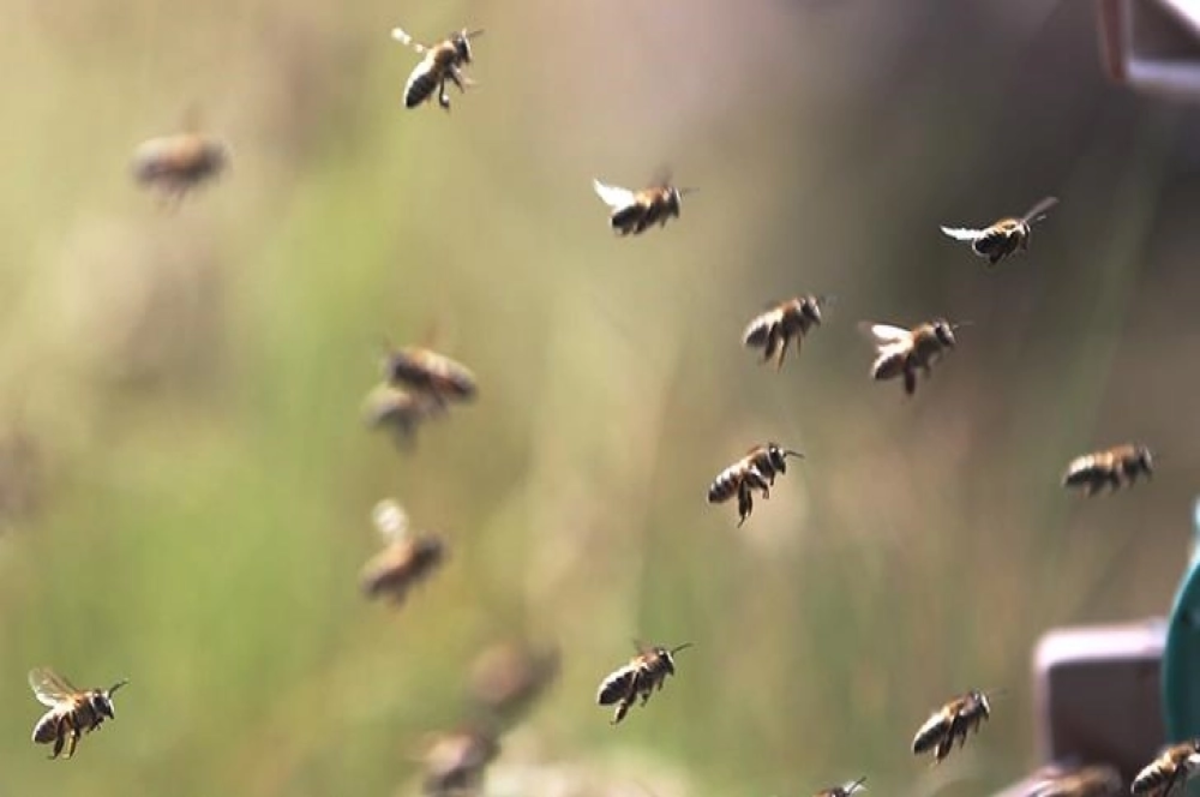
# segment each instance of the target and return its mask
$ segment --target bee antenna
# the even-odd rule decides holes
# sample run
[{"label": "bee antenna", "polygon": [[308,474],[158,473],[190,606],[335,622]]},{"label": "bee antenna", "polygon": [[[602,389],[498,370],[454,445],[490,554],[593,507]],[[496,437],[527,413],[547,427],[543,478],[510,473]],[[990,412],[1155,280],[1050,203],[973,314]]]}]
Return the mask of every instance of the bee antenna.
[{"label": "bee antenna", "polygon": [[111,696],[114,693],[120,688],[128,684],[130,679],[122,679],[107,690],[107,695]]},{"label": "bee antenna", "polygon": [[467,32],[464,29],[463,37],[469,39],[477,37],[484,35],[485,29],[478,29],[473,31]]},{"label": "bee antenna", "polygon": [[836,304],[838,298],[835,294],[824,294],[816,296],[817,305],[826,306]]},{"label": "bee antenna", "polygon": [[790,449],[783,449],[782,453],[785,457],[790,456],[803,459],[806,456],[801,452]]},{"label": "bee antenna", "polygon": [[951,329],[956,331],[961,328],[973,326],[974,322],[969,320],[965,321],[958,322],[951,324]]},{"label": "bee antenna", "polygon": [[691,193],[698,192],[700,189],[697,187],[684,187],[682,188],[678,188],[676,189],[680,196],[684,196]]},{"label": "bee antenna", "polygon": [[669,650],[672,656],[679,652],[689,647],[693,646],[693,642],[686,642]]},{"label": "bee antenna", "polygon": [[1009,690],[1003,687],[999,687],[991,690],[981,690],[981,693],[990,700],[999,697],[1007,696]]}]

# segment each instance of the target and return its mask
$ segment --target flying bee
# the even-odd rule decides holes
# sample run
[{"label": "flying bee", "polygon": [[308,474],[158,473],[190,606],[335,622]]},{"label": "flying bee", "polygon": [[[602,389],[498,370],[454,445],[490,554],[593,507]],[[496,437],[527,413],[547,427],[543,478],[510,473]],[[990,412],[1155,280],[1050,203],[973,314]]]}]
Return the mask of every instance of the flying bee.
[{"label": "flying bee", "polygon": [[[934,749],[934,764],[941,762],[951,751],[956,740],[961,748],[965,743],[968,732],[973,731],[977,733],[983,721],[990,718],[991,709],[989,695],[981,691],[973,690],[951,700],[932,714],[916,733],[912,745],[913,755],[921,755]],[[999,693],[993,692],[991,697]]]},{"label": "flying bee", "polygon": [[638,235],[655,224],[664,226],[670,217],[679,217],[682,197],[699,189],[693,188],[677,188],[664,181],[660,184],[636,191],[607,185],[594,178],[593,183],[595,191],[605,204],[611,207],[610,226],[622,236],[630,234]]},{"label": "flying bee", "polygon": [[1119,773],[1114,767],[1104,764],[1095,764],[1065,769],[1051,765],[1035,775],[1034,783],[1025,797],[1116,797],[1123,792],[1123,782]]},{"label": "flying bee", "polygon": [[469,680],[470,701],[489,715],[510,723],[541,696],[557,677],[560,666],[559,651],[555,648],[539,649],[525,643],[512,640],[494,644],[483,651],[472,664]]},{"label": "flying bee", "polygon": [[786,473],[786,457],[803,458],[803,454],[794,450],[782,448],[774,442],[753,447],[740,459],[718,474],[708,489],[707,499],[710,504],[722,503],[737,495],[740,527],[753,511],[753,490],[761,491],[763,499],[769,499],[769,489],[774,483],[776,475]]},{"label": "flying bee", "polygon": [[218,138],[198,133],[186,132],[149,139],[137,147],[132,158],[132,175],[139,184],[159,190],[169,199],[180,200],[186,192],[219,175],[227,166],[230,158],[229,147]]},{"label": "flying bee", "polygon": [[438,94],[438,104],[448,112],[451,104],[446,88],[446,81],[452,82],[464,94],[467,86],[477,85],[462,72],[462,67],[473,62],[470,40],[483,34],[483,30],[470,31],[463,29],[432,46],[426,46],[414,40],[409,34],[397,27],[391,31],[392,38],[414,49],[423,59],[410,74],[404,89],[404,100],[406,108],[415,108],[432,96],[436,87]]},{"label": "flying bee", "polygon": [[402,604],[410,588],[427,577],[443,563],[447,555],[445,540],[439,535],[428,533],[413,533],[408,529],[408,517],[397,502],[387,499],[378,503],[372,513],[372,520],[381,534],[389,543],[385,549],[370,559],[362,569],[361,586],[368,599],[387,593],[397,605]]},{"label": "flying bee", "polygon": [[424,773],[423,792],[427,795],[454,795],[473,792],[482,781],[486,767],[499,753],[499,742],[493,731],[479,727],[466,726],[457,730],[439,735],[433,739],[424,756]]},{"label": "flying bee", "polygon": [[392,385],[406,387],[432,399],[441,407],[452,401],[468,401],[474,399],[478,392],[475,377],[465,366],[448,357],[422,346],[408,346],[398,349],[387,348],[383,363],[384,378]]},{"label": "flying bee", "polygon": [[845,783],[841,785],[827,788],[816,792],[812,797],[849,797],[860,791],[866,791],[865,783],[866,777],[864,776],[856,780]]},{"label": "flying bee", "polygon": [[50,758],[57,758],[68,741],[65,758],[72,758],[81,735],[98,729],[105,720],[116,718],[111,695],[129,682],[123,679],[106,690],[99,689],[79,690],[63,677],[47,667],[40,667],[29,671],[28,680],[37,700],[49,708],[37,722],[32,732],[32,742],[39,744],[55,744]]},{"label": "flying bee", "polygon": [[1132,782],[1131,791],[1132,795],[1152,795],[1156,797],[1168,797],[1175,789],[1184,785],[1186,781],[1195,776],[1200,766],[1200,739],[1194,739],[1169,746],[1162,750],[1158,757],[1139,772]]},{"label": "flying bee", "polygon": [[1001,260],[1019,250],[1023,252],[1028,249],[1032,225],[1045,218],[1045,213],[1059,202],[1057,198],[1051,196],[1044,198],[1035,204],[1026,214],[1019,218],[1004,218],[983,229],[941,227],[942,232],[948,236],[957,240],[970,242],[976,255],[989,259],[989,266],[994,266]]},{"label": "flying bee", "polygon": [[812,327],[821,325],[822,319],[821,307],[828,304],[831,298],[811,295],[792,299],[777,305],[756,317],[746,327],[743,337],[743,345],[749,348],[763,348],[762,362],[769,362],[777,353],[776,370],[780,370],[790,344],[794,338],[798,350],[804,337]]},{"label": "flying bee", "polygon": [[1062,480],[1063,487],[1083,487],[1087,496],[1092,496],[1107,484],[1113,492],[1125,485],[1131,485],[1136,482],[1139,476],[1144,474],[1148,479],[1152,477],[1152,454],[1146,446],[1138,444],[1123,444],[1101,451],[1077,457],[1069,463]]},{"label": "flying bee", "polygon": [[365,424],[371,428],[389,429],[398,448],[409,451],[415,443],[416,433],[421,423],[441,415],[445,409],[442,403],[423,394],[409,391],[385,383],[376,386],[364,400],[362,412]]},{"label": "flying bee", "polygon": [[675,673],[674,655],[684,649],[690,647],[692,643],[685,643],[669,650],[660,646],[646,648],[639,642],[634,642],[638,653],[630,662],[607,676],[600,685],[597,694],[597,703],[602,706],[617,704],[611,724],[615,725],[621,722],[640,696],[643,707],[654,691],[663,689],[666,677]]},{"label": "flying bee", "polygon": [[888,380],[903,375],[905,394],[912,395],[916,388],[918,368],[924,372],[927,379],[931,374],[931,366],[956,346],[955,331],[967,324],[953,324],[940,318],[919,325],[911,330],[889,325],[866,322],[860,323],[860,328],[875,343],[876,357],[871,368],[871,375],[874,380]]}]

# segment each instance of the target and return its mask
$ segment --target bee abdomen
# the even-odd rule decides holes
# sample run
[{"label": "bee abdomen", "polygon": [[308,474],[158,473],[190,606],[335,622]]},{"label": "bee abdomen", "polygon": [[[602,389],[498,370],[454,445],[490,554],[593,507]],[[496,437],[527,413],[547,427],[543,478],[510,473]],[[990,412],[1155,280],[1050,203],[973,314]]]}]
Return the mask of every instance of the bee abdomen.
[{"label": "bee abdomen", "polygon": [[728,470],[723,472],[713,481],[708,490],[707,499],[709,503],[720,503],[729,500],[738,490],[739,481],[735,475]]},{"label": "bee abdomen", "polygon": [[1135,778],[1131,786],[1131,793],[1135,795],[1145,794],[1155,790],[1164,783],[1168,779],[1168,775],[1161,767],[1156,764],[1152,765],[1142,770]]},{"label": "bee abdomen", "polygon": [[32,742],[40,744],[47,744],[55,740],[59,734],[60,724],[61,718],[53,712],[49,712],[42,717],[35,726],[32,735]]},{"label": "bee abdomen", "polygon": [[625,669],[612,674],[600,686],[597,695],[597,704],[602,705],[610,705],[626,698],[631,691],[631,686],[636,672],[631,669]]},{"label": "bee abdomen", "polygon": [[882,355],[876,359],[872,366],[872,377],[876,380],[885,380],[892,379],[902,374],[906,369],[908,358],[906,353],[899,352]]},{"label": "bee abdomen", "polygon": [[632,232],[637,234],[643,231],[647,225],[645,221],[646,209],[638,204],[631,204],[614,212],[610,220],[611,226],[625,234]]},{"label": "bee abdomen", "polygon": [[427,100],[438,86],[439,82],[434,70],[423,67],[419,67],[410,78],[405,90],[405,108],[414,108]]},{"label": "bee abdomen", "polygon": [[918,731],[912,743],[912,750],[914,754],[920,755],[932,749],[939,744],[946,732],[945,722],[940,719],[929,722]]}]

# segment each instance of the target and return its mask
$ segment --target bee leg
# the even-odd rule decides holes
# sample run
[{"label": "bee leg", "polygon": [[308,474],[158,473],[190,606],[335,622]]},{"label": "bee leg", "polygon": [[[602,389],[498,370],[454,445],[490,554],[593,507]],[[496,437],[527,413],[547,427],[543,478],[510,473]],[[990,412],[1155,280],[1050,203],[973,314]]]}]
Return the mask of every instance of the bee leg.
[{"label": "bee leg", "polygon": [[753,508],[753,501],[752,496],[748,488],[743,485],[739,487],[738,496],[738,509],[740,517],[738,527],[742,526],[751,513]]},{"label": "bee leg", "polygon": [[779,354],[776,366],[777,371],[781,369],[790,343],[790,338],[786,335],[782,337],[782,341],[780,347]]},{"label": "bee leg", "polygon": [[70,740],[65,758],[69,759],[74,755],[79,737],[80,733],[80,729],[72,727],[70,734]]},{"label": "bee leg", "polygon": [[56,735],[53,750],[49,758],[54,759],[58,757],[61,753],[65,742],[65,736],[61,727],[56,728]]},{"label": "bee leg", "polygon": [[916,384],[916,371],[910,368],[906,368],[904,372],[904,388],[907,395],[911,396],[915,392]]}]

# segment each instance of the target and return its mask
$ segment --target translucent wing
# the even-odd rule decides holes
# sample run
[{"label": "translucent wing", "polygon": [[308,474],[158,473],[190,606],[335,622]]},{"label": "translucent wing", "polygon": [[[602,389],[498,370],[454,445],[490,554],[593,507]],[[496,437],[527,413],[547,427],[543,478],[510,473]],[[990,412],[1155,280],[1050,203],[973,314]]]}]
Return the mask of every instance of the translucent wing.
[{"label": "translucent wing", "polygon": [[1043,214],[1058,203],[1058,199],[1052,196],[1048,196],[1036,203],[1023,217],[1023,221],[1030,222]]},{"label": "translucent wing", "polygon": [[859,324],[860,331],[879,346],[908,342],[911,335],[909,330],[895,326],[864,321]]},{"label": "translucent wing", "polygon": [[28,677],[29,683],[38,701],[47,706],[52,707],[70,698],[79,691],[68,681],[48,667],[37,667],[30,671]]},{"label": "translucent wing", "polygon": [[984,231],[975,229],[965,228],[954,228],[943,226],[939,228],[946,235],[956,240],[963,241],[974,241],[982,237]]},{"label": "translucent wing", "polygon": [[373,509],[371,516],[374,524],[385,542],[392,543],[400,541],[408,532],[409,524],[408,516],[402,506],[393,499],[385,499],[378,502]]},{"label": "translucent wing", "polygon": [[633,203],[635,199],[635,193],[628,189],[607,185],[594,178],[593,183],[594,189],[603,202],[610,207],[615,209],[625,207]]},{"label": "translucent wing", "polygon": [[391,38],[413,48],[419,54],[425,54],[429,49],[418,42],[401,28],[396,27],[391,30]]}]

